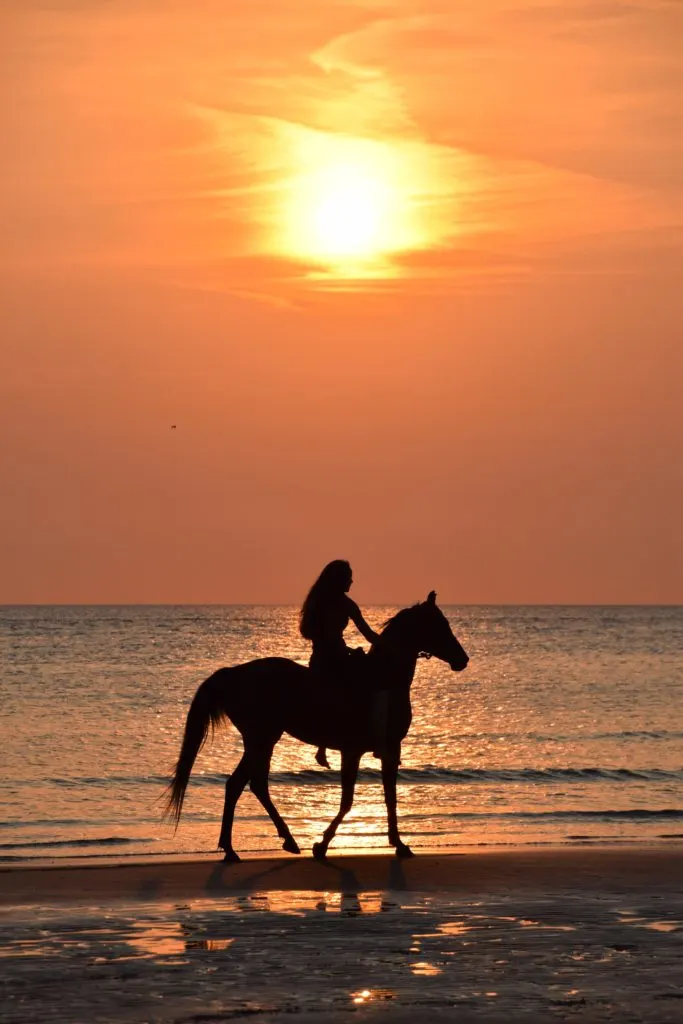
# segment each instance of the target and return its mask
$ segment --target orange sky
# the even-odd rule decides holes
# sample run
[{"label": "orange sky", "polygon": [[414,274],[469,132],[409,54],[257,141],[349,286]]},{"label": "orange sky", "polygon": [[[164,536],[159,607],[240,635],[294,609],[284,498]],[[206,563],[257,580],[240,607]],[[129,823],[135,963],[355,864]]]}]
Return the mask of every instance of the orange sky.
[{"label": "orange sky", "polygon": [[[351,559],[360,603],[413,601],[435,587],[442,602],[683,602],[683,245],[683,71],[679,56],[683,10],[678,0],[458,0],[340,0],[262,0],[244,5],[227,0],[2,0],[0,252],[0,602],[297,602],[327,559]],[[348,253],[369,231],[375,250]]]}]

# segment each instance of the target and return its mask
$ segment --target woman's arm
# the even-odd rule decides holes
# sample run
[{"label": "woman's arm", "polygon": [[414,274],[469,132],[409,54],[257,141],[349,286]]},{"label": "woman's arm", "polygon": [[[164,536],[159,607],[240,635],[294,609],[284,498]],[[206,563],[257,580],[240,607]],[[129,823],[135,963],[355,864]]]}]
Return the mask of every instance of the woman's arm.
[{"label": "woman's arm", "polygon": [[379,639],[379,635],[373,630],[365,620],[359,608],[351,598],[347,598],[349,604],[348,608],[349,616],[356,627],[363,637],[370,643],[374,643]]}]

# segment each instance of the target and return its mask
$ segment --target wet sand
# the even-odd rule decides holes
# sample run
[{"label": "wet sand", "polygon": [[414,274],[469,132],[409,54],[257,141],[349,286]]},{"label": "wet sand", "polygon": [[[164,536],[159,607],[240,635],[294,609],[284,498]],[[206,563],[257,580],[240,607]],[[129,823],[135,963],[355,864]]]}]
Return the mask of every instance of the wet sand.
[{"label": "wet sand", "polygon": [[469,893],[514,890],[571,888],[596,891],[609,884],[625,891],[631,888],[667,889],[683,882],[683,850],[650,847],[563,848],[504,851],[451,852],[440,855],[428,854],[401,861],[391,855],[367,854],[330,855],[326,862],[317,862],[309,856],[272,858],[258,857],[226,866],[217,855],[200,860],[171,860],[91,865],[75,864],[0,868],[0,905],[90,900],[218,897],[229,892],[278,890],[322,891],[341,886],[359,891],[382,890],[444,891]]},{"label": "wet sand", "polygon": [[258,859],[226,867],[216,859],[88,866],[12,867],[0,871],[0,1001],[3,1021],[31,1024],[35,1022],[163,1022],[205,1024],[248,1017],[257,1022],[298,1019],[329,1024],[378,1016],[384,1021],[605,1021],[680,1022],[683,1017],[683,848],[612,847],[469,852],[422,856],[403,862],[381,855],[332,856],[324,865],[307,858]]}]

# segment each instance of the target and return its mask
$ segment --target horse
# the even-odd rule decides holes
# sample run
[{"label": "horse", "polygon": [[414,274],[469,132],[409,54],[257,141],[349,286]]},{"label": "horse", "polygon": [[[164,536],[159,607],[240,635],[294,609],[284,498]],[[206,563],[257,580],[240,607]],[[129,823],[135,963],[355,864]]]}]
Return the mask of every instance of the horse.
[{"label": "horse", "polygon": [[[313,848],[313,857],[323,860],[342,820],[352,807],[360,760],[364,753],[379,750],[384,794],[388,820],[388,840],[399,858],[413,857],[412,849],[402,841],[398,830],[396,788],[402,741],[408,733],[412,717],[410,690],[419,657],[438,657],[457,672],[464,670],[470,658],[456,638],[432,591],[425,601],[399,611],[386,624],[365,658],[358,685],[344,687],[326,683],[308,668],[284,657],[264,658],[217,670],[198,687],[188,712],[179,757],[168,790],[166,813],[178,827],[192,767],[209,734],[225,719],[231,721],[243,738],[244,754],[226,783],[224,807],[218,847],[225,852],[224,862],[237,862],[241,859],[233,847],[232,832],[235,806],[247,783],[272,820],[285,851],[298,855],[300,848],[270,798],[268,783],[271,759],[275,745],[285,733],[314,746],[341,750],[341,795],[340,810]],[[386,691],[382,739],[378,739],[377,692]]]}]

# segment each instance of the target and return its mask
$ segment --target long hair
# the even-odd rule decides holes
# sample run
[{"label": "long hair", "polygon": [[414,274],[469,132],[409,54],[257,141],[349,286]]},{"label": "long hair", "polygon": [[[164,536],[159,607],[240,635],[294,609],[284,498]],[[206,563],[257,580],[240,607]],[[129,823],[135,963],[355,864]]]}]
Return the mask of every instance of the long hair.
[{"label": "long hair", "polygon": [[334,560],[326,565],[311,588],[303,603],[300,614],[299,625],[300,633],[305,639],[312,640],[315,629],[315,623],[320,610],[328,599],[339,597],[346,592],[352,573],[350,562],[343,560]]}]

